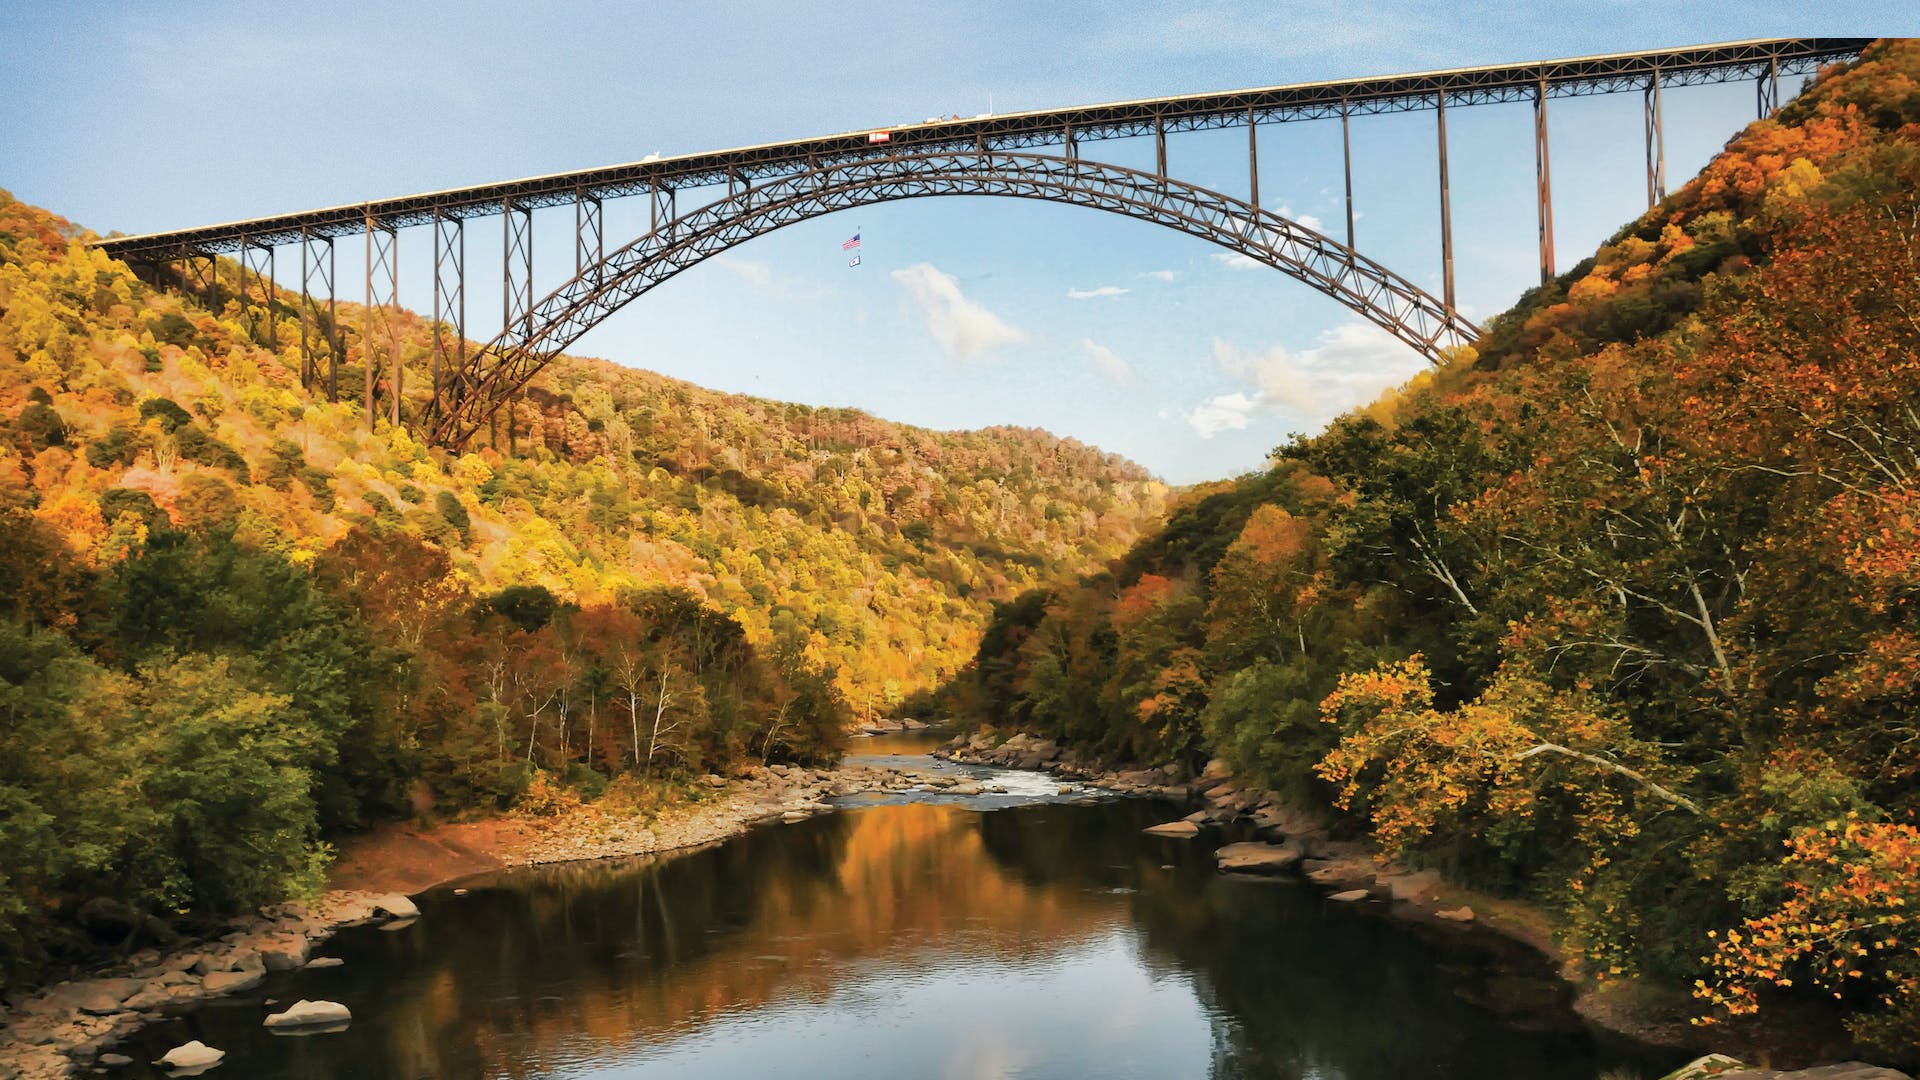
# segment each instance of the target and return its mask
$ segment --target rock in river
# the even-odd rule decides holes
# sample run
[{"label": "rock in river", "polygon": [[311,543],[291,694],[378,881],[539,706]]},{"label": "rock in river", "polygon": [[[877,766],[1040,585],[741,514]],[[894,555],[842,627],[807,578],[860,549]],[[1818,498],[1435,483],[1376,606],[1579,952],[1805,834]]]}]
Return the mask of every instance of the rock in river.
[{"label": "rock in river", "polygon": [[1661,1080],[1705,1080],[1710,1077],[1726,1080],[1910,1080],[1906,1073],[1858,1062],[1822,1066],[1801,1071],[1783,1072],[1750,1069],[1736,1060],[1720,1054],[1709,1054],[1666,1076]]},{"label": "rock in river", "polygon": [[205,976],[203,984],[207,994],[211,996],[244,992],[258,987],[264,981],[264,970],[250,970],[246,971],[216,971]]},{"label": "rock in river", "polygon": [[1257,874],[1277,874],[1292,868],[1304,857],[1298,847],[1254,842],[1226,844],[1216,851],[1217,869],[1224,873]]},{"label": "rock in river", "polygon": [[108,1015],[122,1011],[124,1001],[145,987],[145,981],[138,979],[102,979],[83,986],[77,997],[76,1004],[81,1011],[93,1015]]},{"label": "rock in river", "polygon": [[416,905],[406,895],[396,893],[380,896],[374,901],[373,906],[376,912],[381,912],[398,919],[414,918],[420,914]]},{"label": "rock in river", "polygon": [[302,999],[285,1011],[268,1015],[262,1025],[268,1028],[281,1029],[344,1025],[352,1019],[350,1010],[340,1003],[329,1001],[312,1001]]},{"label": "rock in river", "polygon": [[1182,839],[1190,839],[1198,835],[1200,831],[1199,825],[1191,821],[1179,820],[1149,827],[1143,830],[1146,834],[1164,837]]},{"label": "rock in river", "polygon": [[202,1069],[219,1063],[225,1055],[224,1051],[210,1047],[199,1041],[195,1040],[174,1048],[160,1058],[155,1064],[173,1070]]}]

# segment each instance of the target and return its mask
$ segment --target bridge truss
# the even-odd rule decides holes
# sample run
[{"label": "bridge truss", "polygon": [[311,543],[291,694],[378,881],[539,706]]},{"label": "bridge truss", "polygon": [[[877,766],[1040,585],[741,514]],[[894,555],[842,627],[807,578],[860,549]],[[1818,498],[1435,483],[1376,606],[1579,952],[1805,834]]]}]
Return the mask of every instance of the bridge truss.
[{"label": "bridge truss", "polygon": [[[396,325],[399,230],[430,226],[434,275],[433,396],[423,422],[437,442],[460,447],[556,353],[620,307],[688,266],[762,233],[835,210],[897,199],[942,195],[999,195],[1071,203],[1156,222],[1266,262],[1344,303],[1429,357],[1478,333],[1456,310],[1446,127],[1448,108],[1523,101],[1533,105],[1541,280],[1555,275],[1547,102],[1556,98],[1637,92],[1643,96],[1648,203],[1655,206],[1666,195],[1661,91],[1677,86],[1752,80],[1758,116],[1778,108],[1780,79],[1859,55],[1872,39],[1798,37],[1202,94],[910,124],[667,158],[99,242],[109,254],[155,271],[174,266],[177,279],[217,290],[212,256],[239,255],[241,301],[251,320],[249,278],[271,296],[275,249],[297,245],[301,256],[302,377],[337,400],[342,347],[334,310],[336,240],[361,238],[366,248],[363,398],[370,427],[378,414],[379,368],[388,368],[384,403],[391,422],[402,422],[400,362]],[[1357,252],[1349,130],[1354,117],[1416,111],[1435,113],[1443,296],[1435,298]],[[1263,124],[1336,119],[1341,123],[1346,209],[1343,240],[1335,240],[1261,208],[1256,140]],[[1248,199],[1236,199],[1179,181],[1169,169],[1168,135],[1224,127],[1247,130]],[[486,347],[469,348],[465,315],[467,221],[502,218],[504,326]],[[533,284],[533,210],[572,205],[575,275],[542,295]],[[602,204],[625,196],[647,198],[649,232],[609,254]],[[1152,137],[1155,165],[1151,173],[1088,160],[1082,147],[1104,139]],[[678,191],[725,190],[704,206],[680,213]],[[389,333],[375,334],[375,313],[383,314]]]}]

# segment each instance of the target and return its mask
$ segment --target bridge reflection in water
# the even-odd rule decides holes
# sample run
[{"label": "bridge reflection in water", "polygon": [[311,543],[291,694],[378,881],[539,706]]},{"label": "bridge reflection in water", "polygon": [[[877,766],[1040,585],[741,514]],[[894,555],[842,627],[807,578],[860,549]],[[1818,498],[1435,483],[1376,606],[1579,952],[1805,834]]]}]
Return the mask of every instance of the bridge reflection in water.
[{"label": "bridge reflection in water", "polygon": [[1424,931],[1325,902],[1304,884],[1218,879],[1205,849],[1139,835],[1171,808],[1131,801],[1030,806],[985,813],[950,805],[879,806],[767,829],[683,858],[518,871],[473,884],[469,895],[428,894],[422,921],[402,931],[349,930],[332,944],[346,967],[277,976],[260,992],[277,998],[324,997],[347,1002],[357,1018],[345,1034],[279,1040],[258,1029],[258,1003],[209,1009],[147,1034],[153,1052],[191,1036],[228,1050],[236,1073],[264,1078],[534,1076],[573,1077],[1321,1077],[1327,1080],[1589,1078],[1610,1066],[1671,1067],[1667,1055],[1597,1043],[1565,1006],[1566,995],[1537,957],[1497,942],[1467,942],[1458,931]]}]

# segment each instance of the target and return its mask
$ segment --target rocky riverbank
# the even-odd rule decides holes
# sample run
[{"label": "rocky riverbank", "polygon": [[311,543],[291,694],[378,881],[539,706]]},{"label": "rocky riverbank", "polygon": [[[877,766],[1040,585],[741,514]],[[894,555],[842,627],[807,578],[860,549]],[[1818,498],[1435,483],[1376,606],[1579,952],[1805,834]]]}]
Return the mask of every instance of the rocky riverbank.
[{"label": "rocky riverbank", "polygon": [[[1212,761],[1197,775],[1178,765],[1149,768],[1119,765],[1031,735],[979,732],[955,737],[933,756],[957,762],[1041,771],[1119,793],[1199,802],[1199,810],[1146,831],[1173,840],[1199,837],[1208,828],[1249,827],[1260,841],[1225,845],[1215,852],[1222,873],[1255,874],[1297,872],[1327,892],[1330,901],[1369,906],[1394,917],[1462,929],[1475,924],[1538,949],[1557,962],[1563,978],[1577,990],[1574,1008],[1594,1023],[1639,1040],[1672,1047],[1706,1049],[1699,1031],[1686,1022],[1692,1001],[1626,980],[1598,983],[1558,945],[1546,915],[1530,905],[1456,886],[1431,870],[1413,870],[1383,856],[1352,826],[1236,779],[1223,761]],[[1726,1075],[1733,1080],[1910,1080],[1905,1074],[1856,1062],[1793,1073],[1751,1072],[1734,1059],[1710,1054],[1667,1080]]]},{"label": "rocky riverbank", "polygon": [[1326,815],[1300,809],[1277,795],[1236,781],[1225,763],[1213,760],[1197,776],[1177,764],[1152,768],[1127,768],[1062,747],[1052,741],[1021,734],[1000,741],[987,732],[954,738],[934,756],[952,761],[1041,771],[1119,793],[1199,802],[1200,808],[1186,817],[1148,830],[1153,834],[1176,839],[1199,837],[1206,829],[1244,823],[1261,842],[1228,845],[1216,853],[1224,873],[1264,873],[1295,869],[1343,903],[1380,902],[1400,917],[1431,918],[1455,924],[1478,922],[1542,948],[1553,947],[1542,922],[1517,918],[1510,903],[1449,885],[1431,870],[1411,870],[1378,856],[1363,837],[1339,835],[1339,825]]},{"label": "rocky riverbank", "polygon": [[353,888],[336,888],[312,903],[281,903],[230,923],[217,937],[182,944],[170,950],[145,949],[88,977],[59,983],[8,1002],[0,1015],[0,1080],[49,1080],[126,1062],[111,1047],[167,1011],[253,990],[271,973],[339,961],[315,955],[339,929],[375,922],[397,923],[419,916],[407,894],[491,868],[671,852],[718,842],[761,822],[797,821],[828,809],[828,798],[877,791],[941,790],[965,794],[969,778],[933,771],[852,764],[830,769],[753,765],[731,777],[703,776],[696,788],[702,796],[654,815],[611,813],[591,803],[554,816],[445,827],[451,837],[437,837],[432,829],[411,829],[370,838],[380,853],[357,851],[351,842],[340,861]]}]

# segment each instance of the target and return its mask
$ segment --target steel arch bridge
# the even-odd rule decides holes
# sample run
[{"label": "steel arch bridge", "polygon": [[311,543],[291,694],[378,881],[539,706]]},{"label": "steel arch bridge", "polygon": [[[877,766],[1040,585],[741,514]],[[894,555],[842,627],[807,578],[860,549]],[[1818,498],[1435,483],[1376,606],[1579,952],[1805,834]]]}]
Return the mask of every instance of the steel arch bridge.
[{"label": "steel arch bridge", "polygon": [[[614,312],[689,267],[761,234],[839,210],[911,198],[958,195],[1015,197],[1084,206],[1173,228],[1281,270],[1388,331],[1430,360],[1479,334],[1455,307],[1446,121],[1448,107],[1521,101],[1533,109],[1542,281],[1555,274],[1546,106],[1550,98],[1636,91],[1644,101],[1648,205],[1665,197],[1662,88],[1751,78],[1760,117],[1778,108],[1780,77],[1859,55],[1871,39],[1776,39],[1237,91],[902,125],[397,198],[193,229],[98,241],[106,252],[187,284],[195,278],[214,307],[220,302],[215,255],[237,254],[240,303],[251,327],[263,315],[268,347],[274,348],[275,251],[293,245],[300,252],[301,380],[337,399],[344,348],[336,316],[336,240],[364,240],[363,402],[370,429],[383,410],[394,425],[411,418],[443,446],[461,448],[557,354]],[[1443,295],[1437,298],[1356,250],[1349,126],[1355,116],[1426,110],[1435,113]],[[1341,123],[1347,214],[1342,242],[1260,206],[1257,135],[1262,124],[1332,118]],[[432,396],[417,416],[405,418],[397,322],[399,230],[430,225],[434,284]],[[1247,131],[1247,197],[1243,199],[1179,180],[1169,170],[1168,133],[1237,127]],[[503,328],[484,347],[470,349],[466,324],[466,221],[501,217]],[[533,275],[534,210],[572,205],[575,275],[537,300]],[[648,232],[610,252],[605,249],[604,199],[645,195],[650,207]],[[1087,160],[1080,151],[1088,141],[1147,136],[1154,140],[1152,171]],[[678,211],[679,191],[725,190],[685,214]]]},{"label": "steel arch bridge", "polygon": [[746,189],[673,219],[588,266],[532,307],[522,323],[507,328],[454,375],[443,396],[446,407],[433,429],[433,439],[445,445],[462,446],[501,403],[519,391],[550,359],[614,312],[681,271],[758,235],[825,214],[872,204],[919,197],[966,195],[1006,196],[1081,205],[1163,225],[1273,266],[1341,302],[1436,362],[1443,347],[1475,340],[1478,329],[1400,275],[1297,222],[1216,192],[1143,171],[1065,157],[1016,152],[974,151],[919,154],[853,162],[789,176],[762,187]]}]

